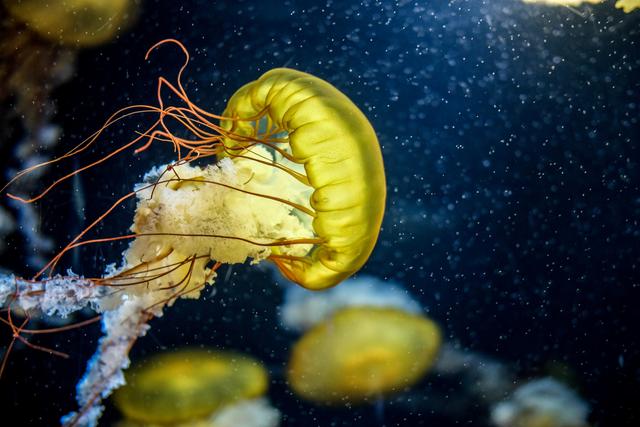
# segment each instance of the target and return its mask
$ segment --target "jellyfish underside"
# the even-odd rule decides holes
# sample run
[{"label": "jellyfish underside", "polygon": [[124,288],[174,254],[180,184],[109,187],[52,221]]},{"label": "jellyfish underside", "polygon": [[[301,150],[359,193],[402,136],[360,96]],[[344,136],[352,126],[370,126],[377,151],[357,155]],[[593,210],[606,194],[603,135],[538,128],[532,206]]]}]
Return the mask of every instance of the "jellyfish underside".
[{"label": "jellyfish underside", "polygon": [[403,390],[417,382],[434,363],[441,341],[439,329],[433,322],[423,317],[396,309],[368,307],[351,307],[339,311],[326,321],[312,328],[294,347],[289,365],[288,380],[294,391],[303,398],[319,403],[328,404],[358,403]]},{"label": "jellyfish underside", "polygon": [[252,358],[229,352],[198,350],[182,350],[154,356],[149,360],[131,369],[127,374],[127,385],[117,390],[113,396],[115,404],[127,419],[140,423],[150,423],[164,425],[171,425],[191,420],[196,420],[209,416],[221,408],[239,401],[259,397],[266,392],[268,380],[266,371],[261,364]]},{"label": "jellyfish underside", "polygon": [[4,4],[13,17],[25,23],[27,27],[51,42],[74,46],[93,46],[110,40],[130,22],[136,13],[136,2],[132,0],[74,0],[43,2],[39,0],[5,0]]}]

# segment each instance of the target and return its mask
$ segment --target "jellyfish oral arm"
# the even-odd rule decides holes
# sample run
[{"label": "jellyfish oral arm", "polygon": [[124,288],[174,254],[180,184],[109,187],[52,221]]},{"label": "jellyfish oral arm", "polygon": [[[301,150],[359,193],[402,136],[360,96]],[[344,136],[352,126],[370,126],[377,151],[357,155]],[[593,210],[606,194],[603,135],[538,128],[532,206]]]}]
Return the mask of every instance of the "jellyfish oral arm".
[{"label": "jellyfish oral arm", "polygon": [[[102,399],[108,397],[115,388],[122,386],[125,382],[123,372],[131,364],[128,355],[131,348],[139,337],[144,336],[149,328],[148,321],[161,315],[163,306],[154,305],[153,296],[148,294],[138,297],[125,298],[122,303],[117,309],[107,312],[103,316],[103,336],[100,340],[98,349],[89,363],[85,374],[77,386],[77,399],[80,409],[76,412],[71,412],[61,419],[62,425],[66,427],[77,426],[96,426],[104,408],[101,404]],[[155,307],[149,310],[149,306]]]}]

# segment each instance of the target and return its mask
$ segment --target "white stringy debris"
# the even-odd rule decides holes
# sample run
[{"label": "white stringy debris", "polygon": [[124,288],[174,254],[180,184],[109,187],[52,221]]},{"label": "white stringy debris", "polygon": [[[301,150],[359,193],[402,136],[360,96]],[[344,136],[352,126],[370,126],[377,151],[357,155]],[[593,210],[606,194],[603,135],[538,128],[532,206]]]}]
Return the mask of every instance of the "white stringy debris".
[{"label": "white stringy debris", "polygon": [[149,308],[157,302],[153,294],[147,294],[131,297],[123,293],[121,304],[115,309],[104,313],[102,323],[103,336],[100,340],[98,349],[88,364],[86,373],[77,386],[77,398],[80,408],[90,408],[79,412],[73,412],[63,417],[61,421],[63,425],[72,425],[80,427],[92,427],[96,426],[104,408],[100,403],[105,398],[109,396],[113,390],[125,384],[124,371],[131,364],[128,356],[130,349],[137,338],[144,336],[149,328],[148,321],[153,317],[161,317],[163,305],[156,305],[155,309],[149,312]]},{"label": "white stringy debris", "polygon": [[50,316],[57,315],[63,317],[88,307],[94,310],[98,310],[99,302],[105,295],[108,289],[96,285],[90,281],[76,275],[69,270],[66,276],[57,275],[51,278],[36,282],[19,278],[13,275],[0,275],[0,307],[9,307],[26,311],[36,310]]}]

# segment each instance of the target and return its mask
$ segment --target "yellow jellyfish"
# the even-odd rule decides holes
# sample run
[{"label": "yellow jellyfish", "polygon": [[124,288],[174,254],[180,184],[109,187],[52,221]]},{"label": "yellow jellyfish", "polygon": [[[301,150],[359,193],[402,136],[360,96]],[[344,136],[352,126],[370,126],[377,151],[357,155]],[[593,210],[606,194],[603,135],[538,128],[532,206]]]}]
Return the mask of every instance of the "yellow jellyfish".
[{"label": "yellow jellyfish", "polygon": [[170,352],[154,356],[129,370],[126,374],[127,383],[113,394],[114,403],[127,419],[139,423],[147,423],[171,425],[187,421],[205,418],[225,406],[264,395],[268,386],[268,374],[260,362],[247,356],[229,352],[188,349]]},{"label": "yellow jellyfish", "polygon": [[640,0],[618,0],[615,5],[616,8],[623,9],[624,13],[629,13],[636,9],[640,8]]},{"label": "yellow jellyfish", "polygon": [[329,83],[307,73],[280,67],[268,72],[257,80],[242,87],[231,98],[223,115],[232,119],[223,120],[222,127],[231,132],[224,142],[233,157],[244,153],[237,148],[251,147],[258,136],[255,120],[266,120],[267,126],[288,135],[288,145],[285,157],[289,162],[289,167],[283,167],[303,184],[314,189],[309,202],[312,210],[314,232],[322,241],[305,256],[298,259],[278,256],[277,250],[270,258],[287,278],[308,288],[319,289],[335,285],[357,271],[366,262],[374,247],[383,216],[386,191],[382,158],[376,135],[369,121],[350,99]]},{"label": "yellow jellyfish", "polygon": [[30,29],[46,39],[56,43],[74,46],[91,46],[103,43],[111,39],[131,22],[136,12],[138,2],[134,0],[57,0],[53,1],[31,0],[4,0],[4,5],[12,16],[24,23]]},{"label": "yellow jellyfish", "polygon": [[[25,169],[4,187],[39,168],[82,155],[87,162],[62,175],[34,196],[6,195],[23,204],[39,201],[63,182],[128,150],[143,157],[151,144],[168,144],[176,155],[169,164],[154,166],[134,189],[116,200],[63,248],[29,281],[18,279],[27,294],[45,275],[53,275],[65,254],[77,247],[108,242],[129,241],[121,266],[110,265],[103,277],[84,278],[57,276],[53,279],[65,285],[80,280],[98,299],[90,304],[110,316],[103,317],[105,335],[100,341],[97,355],[78,388],[79,410],[65,418],[65,425],[74,425],[81,419],[100,414],[92,410],[115,384],[111,380],[126,363],[127,351],[146,330],[147,322],[181,297],[198,297],[202,289],[213,282],[220,265],[272,260],[286,277],[309,289],[329,288],[357,271],[366,261],[375,245],[383,215],[386,191],[382,154],[373,128],[362,112],[340,91],[324,80],[296,70],[279,68],[242,87],[230,100],[224,115],[213,114],[191,102],[181,80],[190,58],[187,50],[178,40],[168,39],[155,44],[146,54],[165,44],[176,44],[186,56],[174,82],[160,76],[157,87],[157,105],[132,105],[115,112],[98,131],[59,158]],[[91,148],[112,125],[141,116],[153,117],[149,127],[138,130],[133,138],[99,158],[91,158]],[[127,200],[138,198],[131,232],[112,236],[95,236],[96,228]],[[111,370],[101,369],[101,361],[113,353],[114,345],[120,350]],[[13,324],[13,336],[21,336],[21,328]],[[218,162],[206,161],[218,156]]]},{"label": "yellow jellyfish", "polygon": [[403,390],[419,381],[435,362],[441,343],[441,334],[438,326],[427,318],[392,308],[350,307],[338,311],[325,321],[309,330],[294,346],[288,368],[288,382],[296,394],[310,401],[327,404],[356,403]]},{"label": "yellow jellyfish", "polygon": [[[182,48],[187,58],[174,85],[161,77],[158,88],[158,106],[133,106],[120,110],[92,137],[57,160],[62,160],[86,150],[108,126],[126,117],[146,113],[158,114],[158,120],[146,131],[106,156],[60,178],[35,197],[28,199],[11,196],[23,202],[32,202],[40,199],[61,182],[137,144],[143,144],[134,151],[141,153],[158,140],[173,144],[178,159],[147,178],[147,184],[117,201],[116,205],[137,194],[140,200],[131,234],[111,239],[135,239],[126,258],[131,261],[125,270],[132,282],[150,284],[144,269],[161,278],[160,269],[171,270],[171,284],[179,283],[190,289],[188,282],[208,283],[217,266],[207,267],[210,261],[225,263],[267,259],[273,261],[287,278],[307,288],[320,289],[335,285],[355,272],[366,262],[376,242],[383,215],[386,191],[384,169],[379,145],[373,128],[362,112],[340,91],[321,79],[299,71],[281,68],[266,73],[259,79],[244,86],[232,96],[222,116],[206,112],[190,101],[180,80],[189,58],[185,46],[174,40],[166,40],[157,44],[176,43]],[[114,209],[114,205],[58,254],[46,268],[54,267],[66,251],[84,244],[102,242],[109,239],[80,240],[84,235]],[[219,155],[223,161],[213,168],[192,166],[191,161]],[[185,106],[164,105],[163,90],[170,90]],[[174,129],[177,125],[191,133],[191,138],[178,137]],[[254,250],[236,256],[232,250],[248,246]],[[154,288],[168,286],[165,279]],[[216,200],[200,197],[215,194]],[[211,120],[221,120],[220,127]],[[225,209],[230,218],[224,219]]]}]

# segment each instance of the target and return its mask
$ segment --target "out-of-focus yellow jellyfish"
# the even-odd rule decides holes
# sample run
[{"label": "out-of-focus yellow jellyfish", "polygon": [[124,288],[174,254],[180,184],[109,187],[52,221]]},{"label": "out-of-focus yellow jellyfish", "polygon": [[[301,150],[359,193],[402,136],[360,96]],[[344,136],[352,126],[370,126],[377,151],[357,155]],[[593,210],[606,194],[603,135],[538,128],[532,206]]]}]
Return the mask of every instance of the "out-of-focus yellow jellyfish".
[{"label": "out-of-focus yellow jellyfish", "polygon": [[603,2],[605,0],[523,0],[523,2],[528,3],[538,3],[550,5],[565,6],[579,6],[585,3],[592,4],[598,4]]},{"label": "out-of-focus yellow jellyfish", "polygon": [[239,354],[229,352],[198,350],[181,350],[154,356],[128,371],[126,385],[115,392],[113,398],[118,409],[129,419],[138,423],[147,423],[171,425],[187,421],[205,418],[225,406],[244,400],[256,398],[264,395],[268,386],[268,376],[266,370],[259,361]]},{"label": "out-of-focus yellow jellyfish", "polygon": [[[127,364],[127,353],[137,338],[145,333],[148,321],[181,297],[197,297],[203,288],[214,281],[217,269],[223,264],[272,260],[287,278],[309,289],[329,288],[357,271],[366,261],[375,245],[383,215],[386,191],[382,157],[375,132],[363,113],[340,91],[323,80],[299,71],[283,68],[272,70],[234,93],[223,115],[212,114],[191,102],[181,79],[190,58],[183,44],[170,38],[153,46],[146,55],[162,44],[173,43],[181,48],[186,58],[174,83],[163,77],[158,78],[157,105],[132,105],[115,112],[97,132],[59,158],[31,167],[18,174],[9,184],[36,169],[80,155],[91,156],[90,148],[110,126],[137,115],[152,115],[154,123],[106,155],[66,173],[32,197],[7,194],[21,203],[37,202],[63,182],[128,150],[141,154],[153,144],[168,143],[176,155],[170,164],[154,166],[133,190],[118,199],[63,248],[30,282],[18,278],[20,293],[43,284],[35,281],[46,274],[52,275],[65,253],[84,245],[129,240],[121,266],[110,265],[102,278],[54,277],[56,282],[69,287],[79,280],[92,296],[91,305],[110,315],[103,318],[103,335],[97,354],[78,387],[79,410],[63,418],[65,425],[89,424],[97,418],[100,399],[117,385],[118,374]],[[97,238],[89,234],[126,200],[138,197],[131,233]],[[79,305],[73,297],[73,311],[88,303],[84,292],[71,292],[84,302]],[[219,156],[216,164],[198,162]],[[21,301],[21,295],[13,295],[11,301]],[[166,92],[171,93],[172,104],[167,101]],[[15,326],[14,337],[22,330]],[[112,368],[103,370],[104,362]]]},{"label": "out-of-focus yellow jellyfish", "polygon": [[136,13],[138,1],[132,0],[59,0],[49,1],[35,0],[4,0],[4,5],[13,17],[25,23],[28,28],[51,42],[74,46],[91,46],[99,44],[111,39],[132,21]]},{"label": "out-of-focus yellow jellyfish", "polygon": [[295,393],[308,400],[327,404],[356,403],[403,390],[420,380],[434,363],[441,344],[440,328],[432,321],[425,317],[390,308],[360,307],[349,307],[336,312],[328,319],[309,330],[294,346],[289,364],[288,381]]},{"label": "out-of-focus yellow jellyfish", "polygon": [[497,427],[588,427],[589,405],[574,391],[564,384],[549,377],[534,380],[519,386],[508,399],[498,403],[492,407],[490,417],[492,424]]},{"label": "out-of-focus yellow jellyfish", "polygon": [[623,9],[624,13],[629,13],[636,9],[640,8],[640,0],[618,0],[615,5],[616,8]]}]

